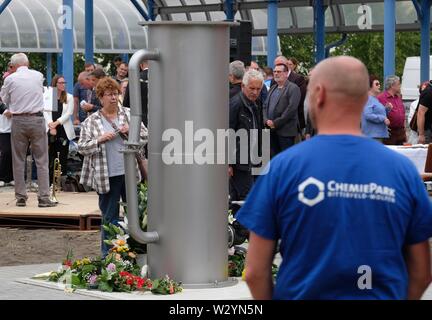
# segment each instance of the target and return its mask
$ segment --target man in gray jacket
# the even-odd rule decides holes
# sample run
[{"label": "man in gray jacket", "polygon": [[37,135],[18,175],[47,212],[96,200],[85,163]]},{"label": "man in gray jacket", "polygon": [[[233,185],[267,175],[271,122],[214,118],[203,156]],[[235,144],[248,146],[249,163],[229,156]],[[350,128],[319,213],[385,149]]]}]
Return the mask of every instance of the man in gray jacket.
[{"label": "man in gray jacket", "polygon": [[300,90],[298,86],[288,80],[288,68],[283,64],[277,64],[273,70],[275,83],[270,89],[266,101],[263,108],[263,117],[265,126],[271,129],[270,141],[272,156],[273,156],[293,145],[295,137],[299,131],[298,112],[298,108],[301,96]]}]

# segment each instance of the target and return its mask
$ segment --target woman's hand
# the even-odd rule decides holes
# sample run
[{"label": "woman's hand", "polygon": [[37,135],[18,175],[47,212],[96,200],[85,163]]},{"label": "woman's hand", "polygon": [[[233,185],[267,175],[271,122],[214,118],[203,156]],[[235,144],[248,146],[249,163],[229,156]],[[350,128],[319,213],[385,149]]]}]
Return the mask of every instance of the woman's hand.
[{"label": "woman's hand", "polygon": [[50,128],[49,131],[50,135],[53,136],[57,135],[57,130],[54,128]]},{"label": "woman's hand", "polygon": [[127,124],[125,124],[125,125],[119,128],[119,130],[122,134],[126,134],[127,136],[129,129],[129,128]]},{"label": "woman's hand", "polygon": [[116,135],[114,132],[108,132],[106,133],[105,133],[97,139],[98,143],[104,143],[113,139],[117,136]]},{"label": "woman's hand", "polygon": [[49,123],[48,126],[50,129],[56,129],[56,127],[60,124],[59,121],[56,121]]}]

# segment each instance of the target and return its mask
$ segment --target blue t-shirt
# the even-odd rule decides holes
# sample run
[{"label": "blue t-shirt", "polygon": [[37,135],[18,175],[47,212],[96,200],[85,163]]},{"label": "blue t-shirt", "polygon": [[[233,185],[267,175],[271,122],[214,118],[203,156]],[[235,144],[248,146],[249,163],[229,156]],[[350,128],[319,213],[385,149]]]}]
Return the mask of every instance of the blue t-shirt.
[{"label": "blue t-shirt", "polygon": [[[403,246],[425,241],[432,236],[432,207],[424,186],[415,168],[408,159],[373,140],[363,137],[344,135],[319,135],[308,141],[303,142],[283,152],[271,161],[268,174],[260,177],[249,194],[243,207],[236,215],[239,222],[258,235],[267,239],[281,240],[280,251],[282,259],[273,294],[273,299],[403,299],[407,298],[408,276],[402,252]],[[365,273],[363,265],[370,268],[372,289],[360,289],[358,282]]]}]

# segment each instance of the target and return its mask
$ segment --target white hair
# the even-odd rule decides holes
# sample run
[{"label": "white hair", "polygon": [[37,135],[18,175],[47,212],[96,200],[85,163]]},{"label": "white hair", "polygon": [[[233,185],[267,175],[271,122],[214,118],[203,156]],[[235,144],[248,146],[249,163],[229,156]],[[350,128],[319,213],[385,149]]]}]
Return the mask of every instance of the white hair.
[{"label": "white hair", "polygon": [[249,69],[244,75],[242,81],[243,85],[247,86],[248,85],[250,80],[258,80],[262,82],[262,83],[264,82],[264,78],[261,72],[253,69]]},{"label": "white hair", "polygon": [[27,56],[23,53],[18,53],[11,56],[10,63],[15,66],[27,66],[29,65],[29,61]]},{"label": "white hair", "polygon": [[243,78],[245,71],[245,67],[243,62],[239,60],[235,60],[229,64],[229,74],[233,76],[235,78],[240,80]]},{"label": "white hair", "polygon": [[398,76],[394,75],[390,75],[385,78],[385,90],[387,90],[391,88],[396,82],[400,81],[400,78]]}]

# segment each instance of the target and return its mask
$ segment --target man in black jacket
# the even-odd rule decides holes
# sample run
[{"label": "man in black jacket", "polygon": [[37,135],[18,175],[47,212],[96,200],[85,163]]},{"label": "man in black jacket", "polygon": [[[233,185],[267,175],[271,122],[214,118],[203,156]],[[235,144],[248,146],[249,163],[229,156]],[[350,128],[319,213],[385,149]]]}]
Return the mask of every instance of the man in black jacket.
[{"label": "man in black jacket", "polygon": [[[249,70],[244,74],[241,87],[241,92],[230,99],[230,109],[229,120],[230,128],[237,132],[240,130],[246,130],[248,139],[247,144],[243,141],[236,138],[236,163],[229,166],[230,184],[230,194],[231,200],[244,200],[253,183],[251,156],[253,148],[259,148],[258,131],[261,127],[261,120],[256,103],[262,88],[264,79],[261,73],[255,70]],[[247,148],[247,159],[242,159],[240,155],[242,155],[241,148]],[[256,130],[253,134],[251,130]]]},{"label": "man in black jacket", "polygon": [[[146,61],[139,65],[141,69],[140,76],[141,98],[142,117],[142,121],[143,123],[147,128],[148,124],[148,62]],[[123,102],[123,106],[130,108],[129,84],[128,84]]]}]

